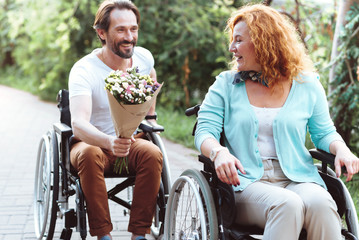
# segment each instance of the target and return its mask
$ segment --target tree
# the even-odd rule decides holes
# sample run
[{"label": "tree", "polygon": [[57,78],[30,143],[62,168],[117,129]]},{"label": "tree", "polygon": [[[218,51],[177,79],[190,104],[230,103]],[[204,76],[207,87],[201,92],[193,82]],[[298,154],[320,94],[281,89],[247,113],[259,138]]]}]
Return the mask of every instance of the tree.
[{"label": "tree", "polygon": [[359,152],[359,137],[357,133],[359,132],[359,82],[357,81],[356,72],[358,67],[359,51],[359,0],[343,0],[341,3],[336,28],[332,51],[329,85],[329,94],[331,111],[333,115],[334,123],[337,128],[337,130],[342,136],[345,142],[351,147],[354,152]]},{"label": "tree", "polygon": [[166,95],[160,94],[159,102],[163,105],[170,105],[175,108],[180,109],[196,104],[202,100],[208,88],[214,81],[217,74],[221,71],[228,68],[227,63],[232,58],[227,49],[227,38],[224,32],[226,21],[234,9],[231,1],[217,0],[210,1],[204,0],[184,0],[180,1],[170,0],[147,0],[135,1],[133,2],[139,7],[142,17],[139,44],[151,50],[155,58],[156,64],[156,70],[160,82],[165,82],[162,92],[166,92]]},{"label": "tree", "polygon": [[55,1],[41,0],[34,1],[30,0],[6,0],[14,3],[5,5],[9,8],[2,16],[6,19],[8,24],[4,24],[7,31],[0,31],[4,36],[0,40],[9,43],[14,47],[10,50],[14,61],[13,70],[9,76],[14,79],[24,88],[33,92],[39,95],[44,99],[54,100],[57,93],[60,89],[67,87],[68,75],[72,65],[81,57],[90,51],[97,42],[92,40],[97,38],[91,26],[94,19],[94,15],[100,1],[82,0],[71,1],[69,0]]},{"label": "tree", "polygon": [[334,62],[333,63],[330,69],[329,78],[329,84],[328,93],[330,94],[332,93],[334,89],[333,88],[335,87],[333,83],[335,79],[335,67],[337,66],[336,61],[336,59],[339,54],[338,48],[341,43],[340,35],[342,31],[343,26],[345,26],[346,22],[345,17],[347,14],[351,6],[355,4],[359,4],[359,0],[341,0],[338,9],[338,14],[337,18],[335,31],[333,41],[331,57],[331,62]]},{"label": "tree", "polygon": [[2,67],[11,66],[15,64],[15,61],[13,57],[12,53],[14,46],[14,40],[12,39],[7,38],[7,34],[9,33],[11,27],[10,26],[8,17],[7,12],[12,10],[15,6],[14,1],[12,0],[6,0],[0,4],[0,29],[3,29],[0,33],[0,66]]}]

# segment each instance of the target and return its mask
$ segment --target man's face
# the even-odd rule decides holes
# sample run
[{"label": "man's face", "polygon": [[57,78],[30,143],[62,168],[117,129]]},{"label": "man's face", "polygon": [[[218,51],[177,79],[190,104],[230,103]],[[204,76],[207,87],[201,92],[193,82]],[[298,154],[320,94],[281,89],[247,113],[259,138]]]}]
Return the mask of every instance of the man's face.
[{"label": "man's face", "polygon": [[115,8],[110,15],[110,25],[108,30],[106,34],[105,33],[106,39],[106,46],[114,53],[119,56],[123,58],[131,58],[133,54],[134,48],[137,42],[138,34],[138,27],[136,15],[130,10],[125,9],[121,10]]}]

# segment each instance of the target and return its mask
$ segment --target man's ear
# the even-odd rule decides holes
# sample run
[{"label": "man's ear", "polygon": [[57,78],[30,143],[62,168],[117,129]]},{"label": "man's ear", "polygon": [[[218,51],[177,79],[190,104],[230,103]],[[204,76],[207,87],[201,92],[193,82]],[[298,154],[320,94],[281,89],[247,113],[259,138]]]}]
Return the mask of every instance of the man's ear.
[{"label": "man's ear", "polygon": [[103,29],[96,29],[96,31],[98,35],[101,40],[105,41],[106,37],[106,31]]}]

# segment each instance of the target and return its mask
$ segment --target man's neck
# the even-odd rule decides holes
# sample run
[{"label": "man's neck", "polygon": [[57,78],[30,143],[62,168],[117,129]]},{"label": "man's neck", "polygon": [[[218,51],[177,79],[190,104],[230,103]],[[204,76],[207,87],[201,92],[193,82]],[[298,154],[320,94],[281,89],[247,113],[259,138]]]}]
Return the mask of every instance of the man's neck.
[{"label": "man's neck", "polygon": [[109,67],[114,70],[120,70],[124,71],[128,68],[132,67],[132,58],[125,59],[115,54],[105,46],[103,46],[99,53],[97,55],[101,61]]}]

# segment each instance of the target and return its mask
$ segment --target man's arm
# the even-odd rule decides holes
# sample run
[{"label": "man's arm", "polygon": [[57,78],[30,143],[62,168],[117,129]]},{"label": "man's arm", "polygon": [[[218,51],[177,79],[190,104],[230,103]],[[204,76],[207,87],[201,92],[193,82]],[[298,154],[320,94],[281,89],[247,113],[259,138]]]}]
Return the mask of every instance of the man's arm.
[{"label": "man's arm", "polygon": [[92,101],[90,96],[81,95],[70,98],[70,102],[71,122],[74,135],[82,141],[88,144],[100,147],[101,148],[107,149],[112,151],[114,155],[121,157],[128,155],[129,148],[134,139],[118,138],[106,134],[100,131],[90,123],[91,112],[92,106]]}]

